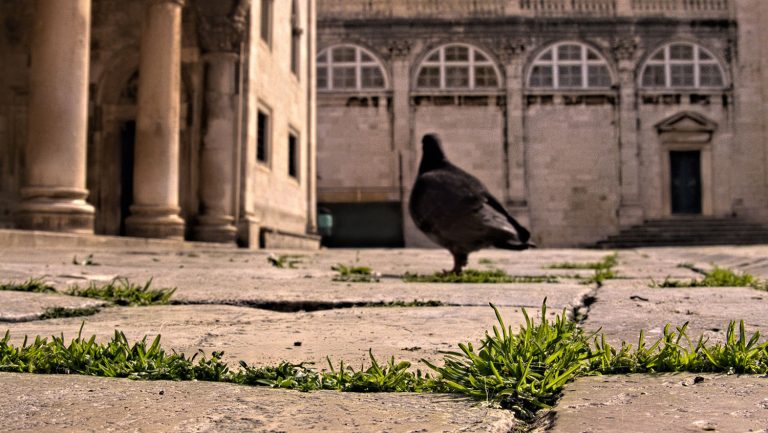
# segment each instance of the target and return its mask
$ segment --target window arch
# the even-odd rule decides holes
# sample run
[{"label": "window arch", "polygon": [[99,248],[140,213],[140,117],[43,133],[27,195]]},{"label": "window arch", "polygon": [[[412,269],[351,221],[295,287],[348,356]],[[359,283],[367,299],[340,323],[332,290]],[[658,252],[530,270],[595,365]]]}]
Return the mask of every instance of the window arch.
[{"label": "window arch", "polygon": [[370,51],[355,45],[345,44],[329,47],[320,52],[317,57],[317,88],[321,91],[378,90],[387,88],[384,70],[380,63]]},{"label": "window arch", "polygon": [[416,77],[416,87],[423,89],[495,89],[499,87],[501,82],[497,69],[490,57],[475,47],[465,44],[447,44],[430,51],[420,65]]},{"label": "window arch", "polygon": [[528,79],[528,87],[538,89],[605,89],[612,87],[613,81],[607,61],[597,50],[582,43],[572,42],[560,42],[549,46],[536,57],[532,64]]},{"label": "window arch", "polygon": [[652,53],[644,65],[641,75],[641,87],[648,88],[721,88],[725,86],[724,73],[720,63],[712,53],[695,43],[672,43],[661,47]]}]

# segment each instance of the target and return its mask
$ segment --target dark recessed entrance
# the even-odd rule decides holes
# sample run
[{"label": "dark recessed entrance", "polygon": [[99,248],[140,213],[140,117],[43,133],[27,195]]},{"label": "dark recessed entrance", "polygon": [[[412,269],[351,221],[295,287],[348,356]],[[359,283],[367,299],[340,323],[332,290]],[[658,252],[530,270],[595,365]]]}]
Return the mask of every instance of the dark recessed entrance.
[{"label": "dark recessed entrance", "polygon": [[702,209],[701,164],[701,151],[670,151],[670,158],[671,200],[671,209],[673,214],[702,214]]},{"label": "dark recessed entrance", "polygon": [[121,128],[120,134],[121,144],[120,142],[121,160],[120,193],[120,226],[119,235],[126,235],[125,221],[129,214],[130,208],[133,198],[134,157],[136,128],[136,122],[131,120],[124,123]]}]

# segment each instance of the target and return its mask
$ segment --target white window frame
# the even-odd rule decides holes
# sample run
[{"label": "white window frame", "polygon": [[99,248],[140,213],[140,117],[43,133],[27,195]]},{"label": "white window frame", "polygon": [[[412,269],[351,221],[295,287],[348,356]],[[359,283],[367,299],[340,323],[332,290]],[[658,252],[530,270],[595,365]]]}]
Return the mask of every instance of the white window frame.
[{"label": "white window frame", "polygon": [[[492,90],[501,88],[502,84],[500,73],[496,65],[490,56],[478,48],[469,44],[455,43],[450,43],[441,46],[428,52],[424,59],[420,64],[416,74],[414,82],[416,88],[423,90]],[[446,68],[451,66],[464,67],[469,67],[468,87],[448,87],[446,83]],[[475,77],[477,66],[490,66],[496,75],[496,79],[497,83],[496,87],[477,87]],[[435,67],[436,65],[439,69],[439,75],[440,83],[439,87],[422,87],[418,85],[418,80],[424,67]],[[445,61],[445,49],[458,46],[468,48],[469,53],[468,60],[450,61]],[[428,60],[435,52],[439,52],[439,61]],[[488,60],[484,61],[475,59],[478,52]]]},{"label": "white window frame", "polygon": [[[638,87],[645,89],[721,89],[727,87],[726,75],[724,70],[722,64],[714,54],[710,51],[698,44],[690,42],[671,42],[653,51],[644,64],[639,75],[639,80]],[[694,82],[693,86],[672,86],[672,65],[693,65]],[[700,81],[702,65],[716,65],[720,73],[722,84],[717,86],[702,86]],[[644,79],[647,68],[652,65],[657,66],[664,66],[665,76],[665,86],[645,86]],[[671,59],[671,50],[673,46],[688,46],[693,48],[693,60],[683,60]],[[664,51],[664,60],[654,60],[658,53]],[[701,59],[701,53],[702,51],[708,55],[711,59]]]},{"label": "white window frame", "polygon": [[[609,89],[615,84],[615,78],[611,66],[602,54],[596,49],[582,42],[570,41],[562,41],[550,45],[540,52],[531,64],[526,79],[526,88],[533,90],[604,90]],[[581,86],[560,86],[559,66],[581,66],[582,83]],[[607,86],[589,86],[589,66],[603,66],[607,69],[611,83]],[[531,83],[532,74],[536,66],[551,67],[553,81],[552,86],[532,86]],[[581,51],[581,58],[578,60],[559,60],[559,51],[560,47],[570,45],[579,46]],[[551,51],[552,54],[551,59],[547,60],[541,58]],[[590,52],[594,53],[598,59],[588,59]]]},{"label": "white window frame", "polygon": [[[387,90],[389,86],[386,72],[377,56],[370,51],[360,46],[352,44],[341,44],[328,47],[319,52],[317,56],[316,69],[324,68],[326,72],[327,85],[324,87],[317,86],[317,90],[323,92],[336,92],[351,91],[362,92]],[[354,88],[350,87],[340,88],[334,88],[333,81],[333,69],[340,66],[343,67],[354,67],[356,84]],[[362,69],[365,67],[377,67],[382,75],[383,79],[383,87],[362,87]],[[355,48],[355,61],[333,62],[332,51],[339,48]],[[362,53],[368,54],[372,60],[362,61]],[[323,54],[327,55],[325,61],[318,60]]]}]

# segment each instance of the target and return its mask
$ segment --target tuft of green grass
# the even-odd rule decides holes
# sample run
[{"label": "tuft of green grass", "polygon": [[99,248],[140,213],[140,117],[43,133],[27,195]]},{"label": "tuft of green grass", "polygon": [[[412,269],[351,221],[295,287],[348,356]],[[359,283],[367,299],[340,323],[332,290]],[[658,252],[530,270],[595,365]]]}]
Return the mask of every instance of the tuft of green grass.
[{"label": "tuft of green grass", "polygon": [[493,265],[494,263],[494,261],[490,259],[486,258],[482,258],[480,259],[479,259],[478,263],[482,265]]},{"label": "tuft of green grass", "polygon": [[333,277],[333,281],[342,282],[362,282],[367,283],[380,281],[380,276],[378,273],[374,273],[370,267],[364,266],[337,264],[331,268],[338,273]]},{"label": "tuft of green grass", "polygon": [[271,254],[267,257],[267,261],[273,266],[279,268],[287,268],[294,269],[298,267],[298,265],[302,263],[302,259],[307,256],[301,255],[284,255],[276,256]]},{"label": "tuft of green grass", "polygon": [[164,305],[168,303],[176,288],[165,288],[155,289],[151,288],[152,279],[148,280],[144,285],[135,284],[124,278],[116,278],[110,282],[100,286],[93,281],[87,287],[73,286],[69,288],[66,294],[76,296],[106,300],[120,306],[133,306]]},{"label": "tuft of green grass", "polygon": [[584,270],[608,270],[613,268],[618,265],[618,253],[613,254],[605,257],[600,262],[587,262],[583,263],[571,262],[566,262],[558,263],[547,266],[547,268],[552,269]]},{"label": "tuft of green grass", "polygon": [[67,308],[63,307],[50,307],[52,308],[47,308],[39,318],[41,320],[60,318],[64,318],[81,317],[94,315],[100,312],[100,308],[96,307]]},{"label": "tuft of green grass", "polygon": [[223,352],[213,352],[209,359],[202,351],[191,357],[162,350],[159,335],[150,343],[144,338],[131,345],[120,330],[107,343],[97,343],[94,337],[82,339],[82,329],[70,343],[65,343],[62,336],[49,339],[38,337],[30,344],[26,338],[20,347],[11,346],[9,331],[0,341],[0,372],[74,374],[156,380],[203,380],[309,391],[320,389],[356,392],[450,392],[463,394],[513,410],[520,419],[533,420],[537,411],[555,405],[566,383],[582,375],[668,372],[768,374],[768,342],[760,342],[760,333],[748,334],[744,322],[729,322],[724,342],[711,345],[703,336],[693,341],[688,335],[688,323],[672,329],[671,325],[665,326],[663,336],[651,344],[646,344],[644,332],[640,332],[637,347],[622,341],[618,347],[610,346],[603,333],[586,334],[564,311],[552,320],[548,319],[545,298],[538,323],[523,310],[525,320],[517,332],[505,323],[499,310],[491,304],[498,322],[476,348],[472,343],[458,344],[459,350],[446,353],[441,366],[422,360],[437,376],[412,371],[411,362],[390,360],[382,366],[369,350],[370,366],[357,370],[342,363],[336,369],[328,358],[328,370],[316,370],[309,364],[282,363],[276,366],[253,367],[242,361],[235,371],[222,361]]},{"label": "tuft of green grass", "polygon": [[513,276],[508,274],[504,271],[499,269],[487,270],[466,269],[461,274],[447,273],[436,273],[429,275],[406,273],[402,276],[403,281],[410,283],[496,283],[559,283],[557,276]]},{"label": "tuft of green grass", "polygon": [[758,290],[768,291],[768,281],[761,280],[748,273],[737,273],[732,270],[715,266],[711,271],[705,271],[703,279],[679,280],[675,280],[668,277],[661,283],[651,280],[650,287],[661,288],[682,288],[705,287],[751,287]]},{"label": "tuft of green grass", "polygon": [[400,301],[378,302],[372,302],[364,304],[363,307],[371,307],[369,308],[382,307],[389,308],[394,307],[401,308],[436,307],[447,306],[444,302],[437,300],[427,300],[423,301],[414,299],[413,301]]},{"label": "tuft of green grass", "polygon": [[24,292],[47,293],[56,293],[56,289],[51,285],[47,283],[41,278],[31,278],[21,283],[11,282],[0,285],[0,291],[20,291]]},{"label": "tuft of green grass", "polygon": [[580,281],[581,284],[587,285],[592,284],[596,284],[600,287],[604,284],[605,280],[614,279],[618,278],[618,272],[615,271],[609,268],[610,269],[599,269],[595,270],[593,275],[589,277],[583,278]]}]

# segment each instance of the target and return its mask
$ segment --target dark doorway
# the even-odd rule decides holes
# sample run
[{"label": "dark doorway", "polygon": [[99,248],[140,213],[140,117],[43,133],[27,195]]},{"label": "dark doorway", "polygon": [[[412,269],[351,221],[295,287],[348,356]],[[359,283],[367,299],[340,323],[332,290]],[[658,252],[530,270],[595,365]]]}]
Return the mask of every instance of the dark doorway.
[{"label": "dark doorway", "polygon": [[323,245],[330,247],[348,247],[365,248],[370,247],[393,248],[404,247],[404,241],[402,219],[402,208],[399,202],[376,202],[372,203],[324,203],[320,204],[333,219],[332,235],[323,237]]},{"label": "dark doorway", "polygon": [[121,127],[120,135],[121,171],[119,178],[120,186],[120,235],[126,235],[125,219],[129,216],[130,208],[133,198],[134,156],[136,132],[136,122],[132,120],[124,123]]},{"label": "dark doorway", "polygon": [[700,151],[670,151],[671,202],[672,214],[701,214],[702,210],[701,177]]}]

